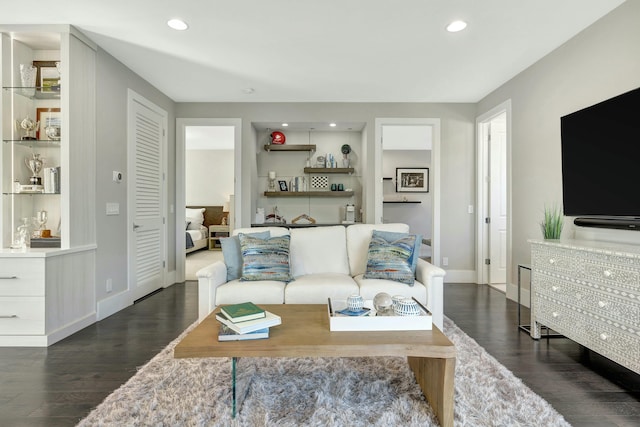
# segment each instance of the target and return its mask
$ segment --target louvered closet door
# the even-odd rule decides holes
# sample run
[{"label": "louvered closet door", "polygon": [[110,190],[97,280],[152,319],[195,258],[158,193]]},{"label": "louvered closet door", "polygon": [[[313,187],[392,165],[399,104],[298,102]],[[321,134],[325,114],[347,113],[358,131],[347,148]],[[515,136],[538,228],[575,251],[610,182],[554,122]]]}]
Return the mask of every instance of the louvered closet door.
[{"label": "louvered closet door", "polygon": [[130,135],[130,142],[134,144],[132,160],[133,169],[132,178],[133,199],[130,205],[133,214],[132,235],[130,242],[130,286],[134,301],[162,287],[163,283],[164,238],[163,213],[163,169],[162,146],[164,138],[163,133],[164,116],[134,100],[131,104],[129,129]]}]

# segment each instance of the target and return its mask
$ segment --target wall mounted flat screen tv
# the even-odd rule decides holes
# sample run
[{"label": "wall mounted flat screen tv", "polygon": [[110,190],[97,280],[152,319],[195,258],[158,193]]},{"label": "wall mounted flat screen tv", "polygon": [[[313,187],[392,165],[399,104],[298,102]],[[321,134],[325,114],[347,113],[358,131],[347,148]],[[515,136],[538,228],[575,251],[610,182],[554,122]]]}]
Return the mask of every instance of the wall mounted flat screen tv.
[{"label": "wall mounted flat screen tv", "polygon": [[[604,221],[621,217],[640,220],[640,88],[639,88],[562,117],[561,124],[563,199],[564,214],[568,216],[604,217]],[[612,228],[628,228],[624,226]]]}]

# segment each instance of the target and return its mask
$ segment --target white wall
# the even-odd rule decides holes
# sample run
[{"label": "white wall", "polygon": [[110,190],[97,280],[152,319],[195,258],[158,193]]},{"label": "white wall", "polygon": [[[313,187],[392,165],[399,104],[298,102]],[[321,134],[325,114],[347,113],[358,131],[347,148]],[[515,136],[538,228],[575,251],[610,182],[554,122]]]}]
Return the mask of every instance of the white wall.
[{"label": "white wall", "polygon": [[[475,229],[474,216],[468,213],[468,205],[475,203],[475,158],[474,131],[476,112],[476,104],[402,103],[179,103],[176,107],[176,117],[184,118],[217,117],[236,117],[242,119],[243,156],[242,161],[243,184],[239,226],[248,226],[253,220],[255,209],[259,205],[258,191],[262,178],[258,177],[256,157],[264,142],[259,140],[260,135],[250,124],[256,122],[327,122],[341,121],[364,124],[362,154],[362,182],[372,182],[374,173],[375,118],[439,118],[441,122],[441,213],[441,255],[449,258],[449,268],[453,270],[475,271]],[[374,199],[373,185],[366,185],[363,194],[363,203],[365,214],[374,210]]]},{"label": "white wall", "polygon": [[229,201],[229,197],[234,191],[234,150],[185,150],[186,165],[185,178],[185,198],[187,206],[222,206]]},{"label": "white wall", "polygon": [[[164,95],[102,49],[98,49],[97,58],[97,90],[96,121],[97,128],[96,201],[97,223],[96,280],[96,296],[98,303],[98,315],[102,317],[103,312],[122,308],[123,299],[118,296],[127,289],[127,273],[128,269],[127,248],[127,179],[126,174],[122,183],[117,183],[112,180],[112,170],[127,172],[127,89],[130,88],[167,111],[168,115],[168,153],[175,153],[175,118],[173,101]],[[167,265],[170,272],[175,270],[175,218],[170,214],[167,219]],[[175,156],[168,154],[168,204],[175,203]],[[106,216],[106,202],[119,203],[120,215]],[[107,294],[105,283],[107,278],[112,279],[113,291]]]},{"label": "white wall", "polygon": [[[541,219],[544,205],[562,204],[560,117],[640,86],[640,2],[628,1],[544,58],[481,100],[478,105],[478,116],[510,98],[512,102],[512,227],[513,232],[512,271],[510,283],[517,283],[517,263],[530,263],[530,246],[527,240],[541,237],[538,223]],[[574,225],[566,220],[563,237],[573,237]],[[622,232],[637,238],[638,232]]]}]

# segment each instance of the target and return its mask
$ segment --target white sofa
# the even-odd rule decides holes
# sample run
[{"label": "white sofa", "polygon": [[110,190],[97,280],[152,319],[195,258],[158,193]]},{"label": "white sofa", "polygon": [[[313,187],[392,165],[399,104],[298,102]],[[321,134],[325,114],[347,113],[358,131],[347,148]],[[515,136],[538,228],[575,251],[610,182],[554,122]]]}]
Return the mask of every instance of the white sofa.
[{"label": "white sofa", "polygon": [[373,230],[407,233],[410,228],[405,224],[354,224],[347,226],[337,226],[298,228],[273,227],[243,228],[234,230],[232,235],[269,230],[272,237],[290,234],[290,273],[296,279],[288,283],[277,281],[246,281],[234,280],[227,282],[227,269],[223,261],[218,261],[198,271],[199,307],[200,321],[219,305],[251,301],[257,304],[327,304],[327,298],[344,301],[350,294],[359,294],[369,301],[379,292],[415,298],[426,306],[433,314],[433,323],[442,330],[443,324],[443,279],[445,271],[419,258],[416,270],[416,280],[413,286],[391,280],[362,278],[366,269],[368,249]]}]

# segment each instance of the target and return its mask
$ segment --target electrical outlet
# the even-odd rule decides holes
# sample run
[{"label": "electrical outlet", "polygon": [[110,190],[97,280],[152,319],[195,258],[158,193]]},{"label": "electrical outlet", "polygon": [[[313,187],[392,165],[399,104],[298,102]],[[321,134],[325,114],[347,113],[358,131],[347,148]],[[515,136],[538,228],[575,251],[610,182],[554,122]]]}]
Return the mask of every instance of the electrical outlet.
[{"label": "electrical outlet", "polygon": [[442,265],[447,267],[449,262],[448,257],[443,257],[442,260]]},{"label": "electrical outlet", "polygon": [[112,279],[110,278],[109,277],[106,281],[106,292],[108,293],[112,292]]},{"label": "electrical outlet", "polygon": [[469,214],[473,214],[474,210],[474,206],[472,205],[468,205],[468,212]]}]

